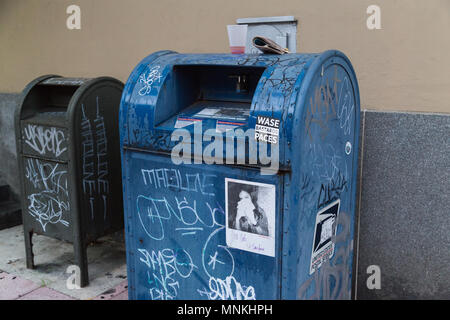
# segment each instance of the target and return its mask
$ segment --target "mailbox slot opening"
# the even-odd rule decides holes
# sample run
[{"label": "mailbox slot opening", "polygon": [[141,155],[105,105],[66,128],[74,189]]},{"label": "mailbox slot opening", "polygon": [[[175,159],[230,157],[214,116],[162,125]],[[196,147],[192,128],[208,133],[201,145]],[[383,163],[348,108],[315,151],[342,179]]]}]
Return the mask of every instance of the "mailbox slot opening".
[{"label": "mailbox slot opening", "polygon": [[58,114],[62,117],[64,117],[71,99],[75,92],[80,86],[56,86],[52,85],[38,84],[30,91],[22,108],[22,112],[21,119],[25,119],[39,115],[42,117],[49,113]]},{"label": "mailbox slot opening", "polygon": [[172,77],[168,77],[164,83],[159,95],[156,107],[158,111],[155,115],[155,124],[160,125],[169,118],[186,111],[197,108],[203,103],[210,105],[213,104],[220,108],[240,108],[245,110],[249,110],[256,89],[260,79],[266,67],[244,66],[210,65],[175,65],[173,68]]},{"label": "mailbox slot opening", "polygon": [[39,108],[41,112],[53,112],[64,111],[66,110],[73,95],[80,86],[66,86],[68,85],[61,86],[39,85],[35,88],[38,98],[36,102],[35,102]]}]

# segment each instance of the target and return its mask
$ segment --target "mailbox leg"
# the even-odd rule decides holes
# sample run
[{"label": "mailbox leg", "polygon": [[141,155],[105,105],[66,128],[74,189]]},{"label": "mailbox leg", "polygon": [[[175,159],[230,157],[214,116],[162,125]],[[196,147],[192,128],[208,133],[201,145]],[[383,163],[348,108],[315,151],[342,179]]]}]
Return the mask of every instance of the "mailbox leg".
[{"label": "mailbox leg", "polygon": [[32,245],[32,240],[33,232],[31,231],[25,231],[24,234],[25,239],[26,259],[26,265],[28,269],[34,269],[35,265],[34,264],[34,257]]},{"label": "mailbox leg", "polygon": [[75,241],[74,245],[75,261],[78,266],[80,270],[80,287],[84,287],[88,285],[89,283],[88,267],[87,254],[87,246],[82,243],[81,241],[79,242]]}]

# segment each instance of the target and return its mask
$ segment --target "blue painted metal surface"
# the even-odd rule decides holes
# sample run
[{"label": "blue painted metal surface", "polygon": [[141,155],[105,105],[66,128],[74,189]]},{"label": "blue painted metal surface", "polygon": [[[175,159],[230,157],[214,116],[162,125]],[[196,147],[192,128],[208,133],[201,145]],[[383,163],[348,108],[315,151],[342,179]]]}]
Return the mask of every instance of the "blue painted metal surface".
[{"label": "blue painted metal surface", "polygon": [[[360,102],[356,76],[348,58],[340,51],[329,51],[319,54],[256,55],[204,54],[180,54],[170,51],[161,51],[150,55],[139,63],[129,77],[122,96],[120,116],[120,129],[129,290],[129,299],[349,299],[351,291]],[[169,154],[178,141],[170,141],[181,117],[191,119],[199,111],[195,104],[200,101],[218,106],[239,103],[250,110],[239,129],[254,129],[259,115],[280,119],[279,144],[279,171],[272,175],[263,175],[259,169],[261,165],[193,164],[174,164]],[[225,212],[225,178],[237,179],[273,185],[275,190],[275,257],[227,247]],[[239,92],[226,79],[235,72],[249,74],[249,92]],[[201,129],[203,133],[216,127],[218,119],[203,119]],[[200,156],[198,150],[194,145],[194,156]],[[185,127],[192,134],[194,125]]]}]

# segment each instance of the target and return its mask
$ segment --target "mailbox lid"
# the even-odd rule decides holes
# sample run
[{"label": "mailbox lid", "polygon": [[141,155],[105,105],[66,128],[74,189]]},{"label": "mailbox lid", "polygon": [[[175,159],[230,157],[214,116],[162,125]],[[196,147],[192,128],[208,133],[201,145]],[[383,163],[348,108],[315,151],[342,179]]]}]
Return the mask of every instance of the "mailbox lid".
[{"label": "mailbox lid", "polygon": [[[278,146],[280,151],[280,166],[289,165],[284,156],[286,133],[292,129],[294,111],[302,80],[309,66],[319,54],[260,55],[202,54],[179,54],[168,51],[153,54],[143,60],[135,69],[129,77],[122,96],[120,122],[121,140],[122,146],[169,153],[178,142],[171,140],[172,133],[181,128],[177,124],[180,117],[201,120],[201,134],[205,136],[208,130],[218,131],[224,126],[219,121],[231,122],[230,127],[234,125],[234,129],[255,130],[259,117],[275,119],[281,124],[277,141],[281,141]],[[215,100],[225,110],[233,109],[233,103],[239,102],[248,104],[239,108],[243,112],[237,112],[245,115],[243,120],[233,115],[228,118],[210,117],[206,119],[197,114],[185,114],[194,106],[203,103],[209,103]],[[256,79],[254,87],[250,86],[251,95],[243,96],[233,91],[230,76],[248,74],[250,79]],[[188,131],[195,129],[186,122],[182,128]],[[241,97],[244,101],[236,101]],[[201,81],[205,78],[211,81]],[[201,80],[196,80],[197,75]]]}]

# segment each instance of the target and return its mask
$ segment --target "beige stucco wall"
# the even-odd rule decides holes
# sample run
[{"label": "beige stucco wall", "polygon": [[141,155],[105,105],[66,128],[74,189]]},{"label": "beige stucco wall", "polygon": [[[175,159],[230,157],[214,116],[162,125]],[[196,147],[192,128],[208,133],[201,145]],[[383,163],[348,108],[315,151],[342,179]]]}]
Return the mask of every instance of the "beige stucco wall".
[{"label": "beige stucco wall", "polygon": [[[0,0],[0,92],[19,92],[32,79],[43,74],[53,73],[65,76],[90,76],[109,75],[125,81],[133,68],[141,59],[153,51],[169,49],[181,52],[228,52],[226,24],[234,24],[237,18],[250,17],[294,15],[299,21],[297,52],[316,52],[328,49],[339,49],[349,56],[356,70],[360,86],[362,107],[372,109],[438,112],[450,112],[450,0],[287,0],[283,1],[269,0],[126,0]],[[81,6],[81,30],[67,30],[66,25],[66,9],[71,3]],[[366,8],[373,3],[381,7],[381,30],[368,30],[366,26]]]}]

